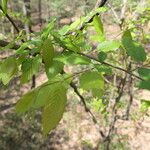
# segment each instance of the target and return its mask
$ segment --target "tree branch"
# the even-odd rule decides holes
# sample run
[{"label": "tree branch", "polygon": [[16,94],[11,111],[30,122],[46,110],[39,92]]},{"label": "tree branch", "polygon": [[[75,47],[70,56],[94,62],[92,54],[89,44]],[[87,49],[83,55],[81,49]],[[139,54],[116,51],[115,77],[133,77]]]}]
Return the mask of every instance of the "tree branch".
[{"label": "tree branch", "polygon": [[97,58],[87,55],[83,53],[77,53],[88,58],[97,62],[105,65],[115,69],[120,70],[127,73],[128,74],[129,74],[138,79],[144,81],[144,79],[136,75],[129,71],[119,67],[113,65],[106,62],[102,62],[97,59]]},{"label": "tree branch", "polygon": [[4,13],[6,17],[9,21],[10,23],[11,21],[11,23],[17,32],[18,33],[20,33],[19,29],[11,17],[6,13],[4,11],[1,5],[0,6],[0,10]]},{"label": "tree branch", "polygon": [[[138,79],[144,81],[144,79],[134,74],[130,71],[129,71],[117,66],[115,66],[106,62],[102,62],[97,59],[97,58],[87,55],[83,53],[78,52],[77,54],[84,56],[99,63],[102,64],[103,64],[112,68],[125,72]],[[9,43],[5,41],[0,40],[0,46],[3,47],[8,45]],[[15,49],[17,49],[21,46],[17,45],[14,45],[13,48]]]},{"label": "tree branch", "polygon": [[[94,123],[95,124],[99,126],[98,123],[97,119],[96,118],[89,108],[88,108],[84,98],[80,93],[78,90],[77,86],[72,82],[71,81],[70,85],[73,89],[74,91],[80,99],[83,104],[85,111],[89,113],[92,118],[92,119]],[[105,136],[105,135],[102,130],[99,129],[99,132],[102,138],[106,137]]]},{"label": "tree branch", "polygon": [[[87,23],[91,23],[92,22],[94,17],[95,17],[95,15],[99,15],[99,13],[98,13],[88,18],[88,20],[79,27],[79,28],[77,29],[82,31]],[[98,0],[94,8],[94,11],[96,9],[104,6],[108,0]]]}]

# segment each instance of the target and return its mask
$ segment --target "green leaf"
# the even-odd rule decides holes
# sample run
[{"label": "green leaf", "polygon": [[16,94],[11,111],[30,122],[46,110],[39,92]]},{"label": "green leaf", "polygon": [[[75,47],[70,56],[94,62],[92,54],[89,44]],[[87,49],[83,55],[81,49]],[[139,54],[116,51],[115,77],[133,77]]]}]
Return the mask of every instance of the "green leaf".
[{"label": "green leaf", "polygon": [[76,65],[86,65],[90,64],[91,60],[85,57],[78,54],[70,53],[71,52],[63,54],[62,54],[54,58],[54,60],[60,61],[61,62],[65,64]]},{"label": "green leaf", "polygon": [[7,12],[7,6],[8,0],[1,0],[1,5],[3,10],[6,15]]},{"label": "green leaf", "polygon": [[80,52],[80,47],[76,44],[78,43],[75,43],[74,39],[73,39],[70,37],[67,38],[67,36],[64,40],[63,38],[63,42],[65,45],[65,47],[68,47],[66,48],[74,52]]},{"label": "green leaf", "polygon": [[96,13],[100,13],[105,12],[109,9],[106,7],[100,7],[94,10],[95,12]]},{"label": "green leaf", "polygon": [[34,106],[32,107],[37,108],[42,107],[46,105],[53,100],[54,97],[55,99],[55,94],[61,90],[61,88],[63,92],[66,88],[65,82],[64,84],[61,80],[60,82],[60,79],[54,78],[52,79],[43,85],[39,88],[38,93],[36,97],[36,99],[34,103]]},{"label": "green leaf", "polygon": [[36,97],[37,93],[36,94],[36,90],[32,90],[34,91],[29,92],[20,98],[20,99],[17,103],[15,109],[16,107],[16,112],[19,114],[23,114],[27,112],[32,106]]},{"label": "green leaf", "polygon": [[138,87],[139,89],[143,89],[150,90],[150,79],[147,79],[149,80],[141,81],[138,85]]},{"label": "green leaf", "polygon": [[41,48],[41,52],[42,58],[44,62],[46,73],[51,66],[53,61],[53,59],[55,55],[54,48],[52,44],[51,39],[46,39],[43,43],[43,44]]},{"label": "green leaf", "polygon": [[103,95],[104,87],[104,80],[102,74],[98,72],[94,71],[93,72],[89,71],[90,72],[83,73],[80,78],[80,87],[85,90],[92,90],[93,96],[100,97]]},{"label": "green leaf", "polygon": [[79,27],[80,23],[81,25],[85,19],[85,17],[80,17],[82,18],[79,18],[70,25],[69,29],[70,31],[75,30]]},{"label": "green leaf", "polygon": [[93,96],[96,97],[101,98],[103,96],[104,92],[104,90],[102,89],[94,88],[92,89],[91,89]]},{"label": "green leaf", "polygon": [[76,54],[72,54],[71,56],[67,58],[67,64],[79,65],[77,64],[82,65],[86,65],[90,64],[91,61],[89,61],[91,60],[83,56]]},{"label": "green leaf", "polygon": [[122,37],[122,43],[124,47],[125,48],[128,55],[130,56],[136,61],[140,62],[140,61],[144,62],[146,59],[146,54],[144,48],[140,45],[132,40],[131,32],[128,30],[126,31],[125,31]]},{"label": "green leaf", "polygon": [[48,39],[48,37],[54,27],[56,19],[57,18],[53,18],[49,24],[48,22],[48,25],[43,29],[41,37],[42,41],[46,41],[44,40]]},{"label": "green leaf", "polygon": [[99,40],[100,42],[105,40],[104,31],[103,25],[101,20],[99,16],[96,15],[93,19],[93,24],[98,35],[99,36]]},{"label": "green leaf", "polygon": [[104,111],[106,106],[104,105],[102,99],[95,99],[91,101],[91,106],[98,112],[103,112]]},{"label": "green leaf", "polygon": [[87,20],[85,20],[85,23],[88,19],[94,16],[98,13],[100,13],[104,12],[108,10],[106,7],[101,7],[96,9],[95,9],[89,13],[86,17]]},{"label": "green leaf", "polygon": [[70,26],[68,25],[63,26],[59,31],[59,34],[62,35],[63,35],[67,34],[68,30],[69,32]]},{"label": "green leaf", "polygon": [[18,114],[22,114],[25,113],[30,110],[35,110],[35,109],[43,107],[42,121],[43,133],[46,134],[51,130],[56,127],[56,126],[59,122],[62,116],[65,109],[66,102],[67,100],[66,93],[68,85],[68,81],[66,81],[64,82],[65,79],[61,76],[60,77],[52,78],[54,79],[50,80],[39,87],[24,95],[18,102],[16,106],[16,111]]},{"label": "green leaf", "polygon": [[141,100],[141,111],[144,112],[148,111],[148,110],[150,106],[150,100]]},{"label": "green leaf", "polygon": [[21,79],[21,83],[23,83],[23,84],[29,81],[32,77],[34,75],[39,71],[39,69],[41,62],[41,58],[37,57],[33,57],[35,58],[29,58],[25,59],[22,63],[22,68],[21,66],[22,72]]},{"label": "green leaf", "polygon": [[55,128],[61,119],[63,114],[65,110],[66,102],[67,99],[66,94],[66,88],[63,88],[65,87],[60,85],[56,87],[55,87],[53,91],[50,93],[53,95],[51,95],[49,103],[44,107],[44,110],[42,116],[42,122],[43,132],[44,134],[48,134],[51,130]]},{"label": "green leaf", "polygon": [[48,69],[47,74],[49,79],[53,78],[54,77],[58,74],[62,72],[63,70],[64,64],[62,62],[56,61],[54,60],[51,67]]},{"label": "green leaf", "polygon": [[[28,41],[22,44],[21,45],[19,48],[18,50],[17,48],[16,54],[29,54],[30,50],[29,52],[29,45],[31,44],[31,41]],[[25,51],[25,49],[28,49],[28,50]]]},{"label": "green leaf", "polygon": [[96,70],[97,68],[97,71],[102,73],[110,75],[111,73],[112,75],[112,68],[109,67],[104,65],[99,64],[95,64],[94,66]]},{"label": "green leaf", "polygon": [[105,41],[101,43],[100,43],[97,48],[98,48],[99,52],[100,51],[108,52],[116,50],[120,47],[121,43],[118,41]]},{"label": "green leaf", "polygon": [[98,56],[98,60],[101,62],[105,61],[106,57],[107,59],[107,54],[106,53],[102,51],[103,52],[99,52]]},{"label": "green leaf", "polygon": [[0,65],[0,78],[2,81],[4,85],[8,84],[11,79],[13,78],[16,73],[18,69],[16,59],[12,57],[9,58],[3,61]]},{"label": "green leaf", "polygon": [[139,68],[138,71],[139,75],[146,80],[150,79],[150,69],[146,68]]}]

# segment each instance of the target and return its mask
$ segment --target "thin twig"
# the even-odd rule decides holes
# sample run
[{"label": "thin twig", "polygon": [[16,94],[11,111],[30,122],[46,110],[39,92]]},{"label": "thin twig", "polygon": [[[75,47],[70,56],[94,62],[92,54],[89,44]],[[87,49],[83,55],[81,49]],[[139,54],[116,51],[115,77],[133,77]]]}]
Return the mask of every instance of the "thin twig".
[{"label": "thin twig", "polygon": [[[144,81],[144,79],[132,73],[132,71],[129,71],[117,66],[115,66],[107,62],[102,62],[97,59],[97,58],[87,55],[83,53],[78,52],[77,54],[84,56],[99,63],[102,64],[103,64],[115,69],[120,70],[127,73],[140,80]],[[2,47],[7,45],[5,44],[9,44],[9,43],[4,41],[0,41],[0,46],[2,46]],[[20,46],[18,45],[14,45],[13,49],[14,48],[16,48]]]},{"label": "thin twig", "polygon": [[[88,112],[92,118],[92,119],[94,123],[95,124],[99,126],[98,123],[97,119],[96,118],[89,108],[88,108],[84,98],[80,93],[78,90],[77,86],[72,82],[71,81],[70,85],[74,90],[74,91],[80,99],[83,104],[84,107],[86,112]],[[99,127],[99,132],[102,138],[106,137],[105,136],[105,135],[102,130],[101,131]]]},{"label": "thin twig", "polygon": [[114,68],[118,70],[120,70],[127,73],[128,74],[129,74],[138,79],[144,81],[144,79],[136,75],[129,71],[124,69],[117,66],[115,66],[106,62],[100,62],[97,58],[87,55],[83,53],[77,53],[88,58],[97,62],[108,66],[112,68]]},{"label": "thin twig", "polygon": [[[82,31],[85,27],[86,25],[87,24],[92,22],[94,17],[97,15],[99,15],[99,13],[95,14],[94,15],[89,17],[88,20],[87,20],[80,26],[79,26],[78,30]],[[106,4],[107,0],[98,0],[94,8],[95,11],[97,8],[98,8],[102,7]]]}]

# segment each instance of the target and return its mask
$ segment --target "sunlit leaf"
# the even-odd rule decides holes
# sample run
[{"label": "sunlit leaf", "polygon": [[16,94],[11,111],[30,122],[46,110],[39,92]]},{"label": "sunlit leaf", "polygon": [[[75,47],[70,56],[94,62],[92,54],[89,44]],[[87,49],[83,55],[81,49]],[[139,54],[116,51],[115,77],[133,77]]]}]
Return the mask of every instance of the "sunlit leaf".
[{"label": "sunlit leaf", "polygon": [[80,87],[85,90],[91,90],[93,91],[93,95],[96,96],[102,97],[101,96],[103,95],[104,87],[104,80],[102,74],[98,72],[95,71],[91,72],[93,71],[88,71],[90,72],[83,73],[80,78]]},{"label": "sunlit leaf", "polygon": [[97,48],[100,52],[101,51],[107,52],[116,50],[120,47],[121,43],[118,41],[105,41],[101,43],[100,43]]},{"label": "sunlit leaf", "polygon": [[0,66],[0,78],[2,81],[4,85],[8,84],[11,79],[13,78],[16,73],[18,69],[16,59],[12,57],[8,58],[1,63]]},{"label": "sunlit leaf", "polygon": [[99,52],[98,56],[98,60],[101,62],[105,61],[106,57],[107,59],[107,54],[106,53],[102,51],[103,52]]},{"label": "sunlit leaf", "polygon": [[51,130],[55,128],[61,119],[63,114],[65,110],[66,102],[67,99],[66,94],[66,89],[62,86],[57,86],[59,87],[55,87],[55,89],[52,94],[50,98],[50,100],[48,104],[44,107],[44,110],[42,116],[42,122],[43,132],[44,134],[48,134]]},{"label": "sunlit leaf", "polygon": [[52,65],[53,59],[55,55],[54,48],[52,44],[51,39],[46,39],[43,43],[42,47],[41,48],[41,52],[42,58],[44,62],[46,73],[48,70]]},{"label": "sunlit leaf", "polygon": [[141,89],[143,89],[150,90],[150,79],[144,81],[140,81],[139,85],[138,83],[138,88]]},{"label": "sunlit leaf", "polygon": [[138,71],[139,75],[143,78],[147,80],[148,79],[150,79],[150,69],[146,68],[139,68]]},{"label": "sunlit leaf", "polygon": [[2,8],[5,14],[7,13],[7,6],[8,0],[1,0],[1,2]]},{"label": "sunlit leaf", "polygon": [[62,62],[58,61],[56,61],[54,60],[51,67],[48,69],[47,74],[49,79],[53,78],[53,77],[62,72],[64,65]]},{"label": "sunlit leaf", "polygon": [[141,100],[141,111],[144,112],[145,112],[149,109],[150,105],[150,100]]},{"label": "sunlit leaf", "polygon": [[146,59],[146,54],[144,48],[143,49],[142,45],[140,45],[137,43],[133,41],[131,34],[129,30],[125,31],[122,37],[122,43],[124,47],[126,50],[127,54],[133,58],[134,60],[139,62],[140,61],[144,62]]},{"label": "sunlit leaf", "polygon": [[93,24],[98,35],[99,41],[104,41],[105,39],[104,31],[102,22],[99,16],[96,15],[93,19]]},{"label": "sunlit leaf", "polygon": [[74,54],[69,52],[70,53],[66,53],[56,57],[54,59],[61,62],[65,64],[78,65],[86,65],[90,64],[91,60],[86,57],[82,56],[78,54]]},{"label": "sunlit leaf", "polygon": [[19,114],[23,114],[30,110],[33,105],[35,99],[37,94],[37,92],[38,91],[34,90],[30,92],[21,97],[19,101],[17,102],[16,107],[16,112]]},{"label": "sunlit leaf", "polygon": [[95,64],[94,66],[96,70],[97,68],[97,71],[102,73],[106,74],[110,75],[108,74],[112,74],[112,68],[109,67],[104,65],[99,64]]},{"label": "sunlit leaf", "polygon": [[22,68],[21,66],[22,72],[21,79],[21,83],[25,83],[29,81],[30,79],[31,81],[32,76],[38,74],[36,73],[40,70],[39,69],[41,63],[41,59],[39,57],[35,57],[33,58],[29,58],[25,59],[22,63]]}]

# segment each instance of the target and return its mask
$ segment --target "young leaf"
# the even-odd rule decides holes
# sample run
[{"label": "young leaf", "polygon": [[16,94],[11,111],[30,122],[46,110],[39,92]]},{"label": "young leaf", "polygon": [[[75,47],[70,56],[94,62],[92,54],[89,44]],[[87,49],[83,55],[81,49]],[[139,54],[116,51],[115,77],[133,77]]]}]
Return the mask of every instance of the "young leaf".
[{"label": "young leaf", "polygon": [[143,81],[141,81],[138,85],[139,89],[143,89],[150,90],[150,79],[147,80]]},{"label": "young leaf", "polygon": [[42,41],[46,41],[44,40],[48,39],[48,37],[50,33],[54,27],[56,19],[57,18],[53,18],[49,24],[48,22],[48,25],[43,29],[41,37]]},{"label": "young leaf", "polygon": [[150,100],[141,100],[141,111],[144,112],[145,112],[149,109],[150,105]]},{"label": "young leaf", "polygon": [[26,59],[23,61],[21,69],[22,69],[21,82],[21,83],[25,83],[29,81],[32,77],[34,75],[38,72],[41,62],[41,59],[38,57],[33,57],[35,58],[30,58]]},{"label": "young leaf", "polygon": [[50,80],[44,84],[28,93],[23,96],[18,102],[16,106],[16,111],[18,114],[22,114],[30,110],[33,110],[42,107],[44,108],[42,121],[43,133],[46,134],[51,130],[56,127],[56,126],[59,122],[62,116],[65,109],[66,101],[67,100],[66,93],[68,85],[68,81],[66,82],[62,81],[64,80],[64,78],[60,76],[61,77],[52,78],[54,79]]},{"label": "young leaf", "polygon": [[87,58],[78,54],[73,54],[71,55],[67,58],[66,64],[67,62],[67,64],[78,65],[86,65],[90,64],[91,60],[90,62],[90,59]]},{"label": "young leaf", "polygon": [[58,74],[62,72],[64,65],[62,62],[56,61],[54,60],[51,67],[48,69],[47,74],[48,78],[50,79],[54,77]]},{"label": "young leaf", "polygon": [[26,94],[22,97],[20,99],[17,103],[16,106],[16,112],[19,114],[23,114],[27,112],[32,106],[37,94],[36,90],[34,90]]},{"label": "young leaf", "polygon": [[82,17],[78,19],[71,24],[69,28],[70,31],[75,30],[76,30],[79,25],[82,24],[85,19],[85,17]]},{"label": "young leaf", "polygon": [[96,64],[94,66],[97,71],[105,74],[109,74],[108,75],[112,74],[112,68],[109,67],[104,65]]},{"label": "young leaf", "polygon": [[16,73],[18,69],[17,67],[17,63],[15,58],[11,57],[3,61],[0,65],[0,78],[2,81],[4,85],[8,84],[9,82],[13,77]]},{"label": "young leaf", "polygon": [[43,132],[44,134],[48,134],[51,130],[55,128],[61,119],[65,109],[66,103],[66,98],[67,100],[66,93],[66,88],[65,88],[62,86],[57,86],[59,87],[55,87],[55,89],[52,94],[49,102],[44,108],[44,110],[42,116],[42,122]]},{"label": "young leaf", "polygon": [[46,71],[47,73],[47,70],[51,67],[53,60],[55,54],[53,45],[52,44],[51,39],[46,39],[43,43],[42,48],[41,46],[41,51],[42,59],[43,59]]},{"label": "young leaf", "polygon": [[98,112],[103,112],[106,106],[103,104],[102,99],[93,99],[95,100],[91,101],[91,106]]},{"label": "young leaf", "polygon": [[107,59],[107,54],[106,53],[102,51],[103,52],[99,52],[98,56],[98,60],[101,62],[105,61],[106,57]]},{"label": "young leaf", "polygon": [[[28,41],[22,44],[21,45],[18,49],[17,48],[16,54],[29,54],[30,53],[29,48],[30,43],[31,45],[31,41]],[[25,49],[28,49],[26,52]]]},{"label": "young leaf", "polygon": [[1,2],[2,8],[5,14],[7,13],[7,6],[8,0],[1,0]]},{"label": "young leaf", "polygon": [[98,72],[94,71],[93,72],[89,71],[90,72],[83,73],[80,78],[80,87],[84,89],[85,90],[92,90],[93,96],[100,97],[102,96],[104,89],[104,80],[102,74]]},{"label": "young leaf", "polygon": [[137,43],[135,43],[132,39],[132,38],[131,34],[129,30],[125,31],[122,37],[122,43],[124,47],[125,48],[128,55],[130,56],[136,61],[140,62],[140,61],[144,62],[146,59],[146,55],[145,51],[143,47]]},{"label": "young leaf", "polygon": [[107,52],[116,50],[120,47],[121,43],[118,41],[105,41],[101,43],[100,43],[97,48],[98,48],[99,51],[102,51]]},{"label": "young leaf", "polygon": [[96,15],[93,19],[93,24],[97,33],[99,37],[99,41],[104,41],[105,39],[103,26],[102,22],[99,16]]},{"label": "young leaf", "polygon": [[[60,92],[61,88],[63,92],[65,88],[66,89],[65,85],[64,83],[60,81],[60,79],[53,78],[53,79],[49,81],[43,85],[39,88],[37,96],[36,97],[36,101],[35,99],[33,107],[36,108],[42,107],[46,105],[52,101],[55,96],[57,92]],[[52,81],[53,80],[55,81]]]},{"label": "young leaf", "polygon": [[143,78],[147,80],[148,79],[150,79],[150,69],[146,68],[139,68],[138,71],[139,75]]},{"label": "young leaf", "polygon": [[63,26],[59,31],[59,34],[62,35],[63,35],[67,34],[68,30],[69,32],[70,26],[68,25]]},{"label": "young leaf", "polygon": [[76,65],[86,65],[90,64],[91,60],[85,57],[78,54],[74,54],[69,52],[69,53],[62,54],[54,58],[54,60],[56,60],[61,62],[65,64]]}]

